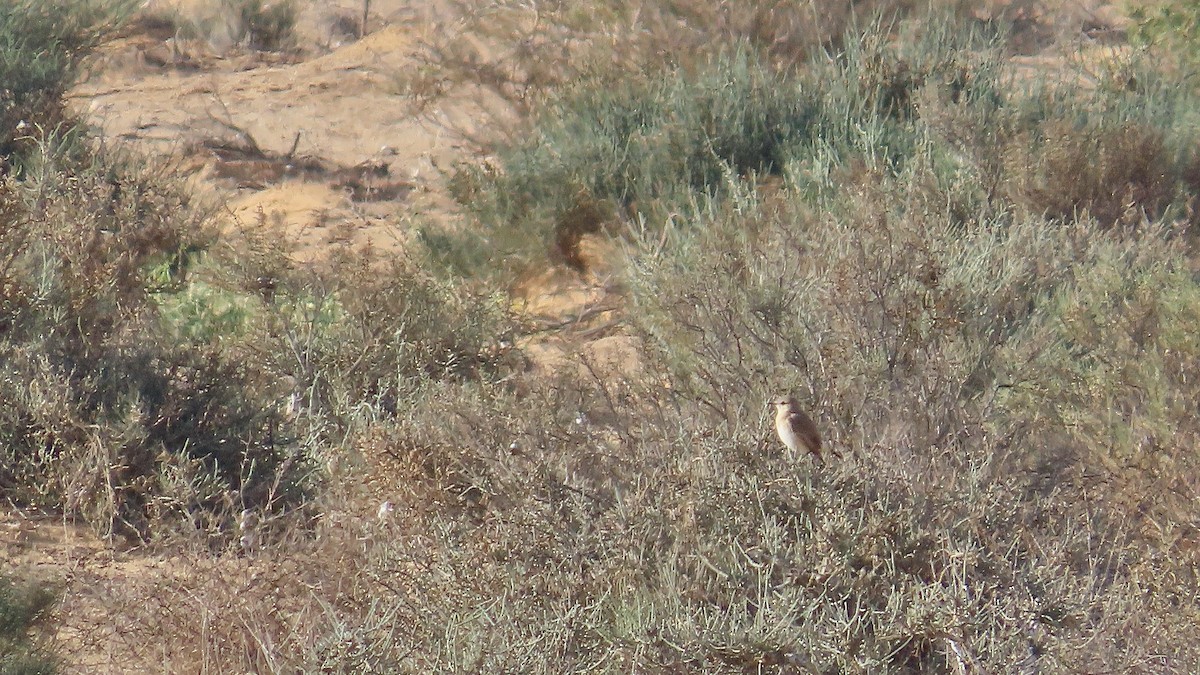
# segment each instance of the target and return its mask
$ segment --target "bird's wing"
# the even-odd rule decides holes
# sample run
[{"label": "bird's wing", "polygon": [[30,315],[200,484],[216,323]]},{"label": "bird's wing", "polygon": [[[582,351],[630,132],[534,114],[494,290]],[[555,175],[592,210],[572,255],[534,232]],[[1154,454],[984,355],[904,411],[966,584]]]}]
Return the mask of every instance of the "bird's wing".
[{"label": "bird's wing", "polygon": [[805,445],[814,453],[819,453],[822,447],[822,440],[812,420],[805,413],[798,411],[794,411],[791,416],[791,424],[792,428]]}]

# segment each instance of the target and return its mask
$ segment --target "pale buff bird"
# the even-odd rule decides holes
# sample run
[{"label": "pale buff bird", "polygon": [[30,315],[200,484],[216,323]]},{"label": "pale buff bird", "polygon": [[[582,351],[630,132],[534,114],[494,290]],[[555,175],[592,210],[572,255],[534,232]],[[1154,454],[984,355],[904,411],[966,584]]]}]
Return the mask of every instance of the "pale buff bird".
[{"label": "pale buff bird", "polygon": [[769,403],[776,408],[775,425],[779,438],[792,452],[816,455],[818,459],[822,459],[822,440],[820,434],[811,418],[801,410],[795,398],[790,396],[780,396],[775,398]]}]

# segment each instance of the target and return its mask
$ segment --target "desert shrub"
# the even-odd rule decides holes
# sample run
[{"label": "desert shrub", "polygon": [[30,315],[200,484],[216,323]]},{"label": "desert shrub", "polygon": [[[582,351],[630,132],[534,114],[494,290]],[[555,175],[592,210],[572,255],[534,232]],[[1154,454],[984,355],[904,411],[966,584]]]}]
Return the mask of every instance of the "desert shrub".
[{"label": "desert shrub", "polygon": [[1172,196],[1162,137],[1156,130],[1139,128],[1129,125],[1119,129],[1103,128],[1081,129],[1066,121],[1054,120],[1046,123],[1032,139],[1009,158],[1016,165],[1010,170],[1012,197],[1036,210],[1041,208],[1050,217],[1067,219],[1085,211],[1103,222],[1116,222],[1125,217],[1139,218],[1141,214],[1129,210],[1137,207],[1158,215]]},{"label": "desert shrub", "polygon": [[87,57],[133,10],[133,4],[122,1],[81,3],[19,3],[0,9],[0,63],[13,71],[0,126],[12,141],[4,150],[20,171],[10,173],[0,187],[0,367],[1,411],[4,464],[0,484],[8,500],[81,518],[101,532],[145,540],[204,520],[224,527],[234,510],[250,507],[286,511],[304,499],[310,468],[279,429],[279,392],[265,371],[221,340],[243,320],[246,303],[236,297],[222,313],[198,306],[197,291],[214,295],[211,287],[189,284],[188,276],[212,239],[207,212],[187,196],[168,164],[136,161],[95,143],[64,112],[63,95]]},{"label": "desert shrub", "polygon": [[[718,672],[794,672],[801,669],[897,672],[1096,668],[1188,670],[1200,657],[1184,638],[1196,630],[1195,617],[1177,604],[1196,594],[1195,539],[1182,501],[1195,490],[1196,469],[1186,446],[1195,433],[1187,411],[1197,347],[1188,336],[1197,285],[1183,270],[1185,250],[1169,227],[1111,228],[1086,220],[1067,227],[994,208],[965,228],[936,191],[939,167],[926,155],[907,159],[896,176],[889,167],[827,173],[830,188],[764,191],[731,175],[720,199],[696,199],[685,225],[635,241],[631,283],[634,326],[650,349],[649,369],[638,382],[606,374],[516,387],[433,385],[359,443],[397,510],[361,571],[374,591],[353,596],[370,612],[337,611],[312,665],[387,663],[410,670],[560,672],[596,668]],[[801,392],[832,445],[848,459],[823,464],[787,456],[768,436],[764,402],[779,390]]]},{"label": "desert shrub", "polygon": [[1118,86],[1116,67],[1093,88],[1059,76],[1033,82],[1015,80],[1002,69],[1002,40],[945,18],[925,23],[875,24],[846,36],[842,50],[799,71],[770,70],[752,51],[741,50],[692,69],[676,68],[645,78],[583,80],[546,106],[520,141],[498,147],[497,160],[460,168],[451,183],[455,196],[472,211],[488,237],[426,232],[424,239],[435,260],[464,272],[519,266],[547,248],[558,261],[580,270],[579,237],[594,232],[656,231],[680,219],[695,198],[722,194],[729,178],[784,174],[801,189],[816,193],[840,189],[830,175],[865,171],[904,175],[910,163],[926,163],[930,170],[916,173],[926,184],[925,197],[949,201],[952,219],[967,226],[997,214],[1034,214],[1062,221],[1084,214],[1108,224],[1158,218],[1194,218],[1198,179],[1193,95],[1166,75],[1148,75],[1137,87]]},{"label": "desert shrub", "polygon": [[1100,238],[1077,231],[1071,246],[1074,266],[1065,283],[1041,299],[1043,307],[1004,349],[1002,378],[1006,385],[996,399],[1002,418],[1036,449],[1035,438],[1050,441],[1031,458],[1041,479],[1065,483],[1071,466],[1084,465],[1108,482],[1105,500],[1122,506],[1132,524],[1154,540],[1163,537],[1167,545],[1186,544],[1170,533],[1184,508],[1179,497],[1194,489],[1198,468],[1185,440],[1198,432],[1188,409],[1196,393],[1190,377],[1198,346],[1189,327],[1196,324],[1200,297],[1182,248],[1169,229],[1156,227],[1143,236]]},{"label": "desert shrub", "polygon": [[329,469],[356,455],[346,440],[374,421],[395,415],[422,382],[495,380],[515,367],[511,318],[500,298],[426,276],[412,266],[363,250],[334,251],[323,264],[303,267],[270,246],[238,253],[206,254],[211,234],[205,210],[190,202],[167,172],[139,169],[100,153],[85,170],[47,157],[23,182],[8,181],[0,248],[3,252],[0,347],[4,403],[0,410],[5,462],[0,481],[8,498],[81,517],[101,531],[154,540],[198,528],[211,546],[231,542],[234,513],[246,509],[269,515],[275,528],[289,512],[306,518],[304,505]]},{"label": "desert shrub", "polygon": [[[1085,213],[1105,224],[1164,218],[1193,218],[1196,178],[1194,94],[1171,75],[1156,72],[1137,57],[1104,64],[1095,72],[1072,67],[1032,80],[1015,75],[1004,65],[1002,36],[945,20],[921,25],[899,24],[897,40],[877,26],[847,39],[845,49],[831,63],[815,62],[808,76],[826,104],[815,145],[792,152],[790,178],[808,190],[835,188],[837,181],[826,181],[829,172],[855,171],[858,166],[902,175],[910,162],[929,162],[930,191],[950,200],[952,216],[964,225],[987,219],[987,212],[1031,213],[1065,221]],[[1131,83],[1122,79],[1132,72],[1139,74]]]},{"label": "desert shrub", "polygon": [[364,425],[396,415],[425,381],[486,381],[503,377],[519,362],[513,343],[516,326],[502,296],[429,274],[407,258],[383,253],[368,246],[331,247],[325,260],[310,264],[299,264],[277,245],[281,238],[266,224],[229,237],[241,252],[220,263],[212,286],[245,289],[257,295],[251,307],[244,308],[230,296],[228,313],[212,317],[221,322],[227,317],[238,318],[237,339],[248,359],[261,364],[283,388],[280,394],[294,415],[292,432],[300,435],[306,447],[340,456],[348,438]]},{"label": "desert shrub", "polygon": [[840,208],[841,201],[833,197],[843,181],[852,182],[862,173],[899,175],[908,173],[922,180],[922,197],[948,202],[953,220],[965,224],[986,220],[1005,207],[998,198],[1002,167],[997,149],[1012,131],[1014,114],[1003,66],[1002,41],[994,35],[943,16],[924,23],[902,23],[894,27],[876,23],[846,36],[844,48],[832,59],[814,61],[803,75],[801,88],[816,92],[823,105],[812,143],[790,149],[785,173],[789,181],[828,208]]},{"label": "desert shrub", "polygon": [[[378,427],[360,442],[396,511],[392,519],[366,527],[374,532],[355,587],[328,616],[327,635],[306,657],[306,668],[385,663],[399,670],[573,672],[597,668],[710,672],[794,672],[801,669],[918,672],[1025,665],[1057,672],[1083,664],[1186,669],[1198,656],[1180,638],[1195,630],[1194,617],[1172,606],[1195,591],[1196,581],[1182,566],[1142,548],[1105,508],[1074,500],[1066,489],[1030,499],[1022,476],[990,467],[985,454],[1002,434],[948,435],[927,447],[924,415],[910,424],[900,414],[882,436],[842,441],[849,463],[820,466],[792,458],[764,442],[762,412],[745,405],[743,424],[728,424],[688,392],[606,378],[597,386],[568,377],[518,392],[492,386],[433,385],[389,426]],[[1148,578],[1180,574],[1148,591]],[[879,383],[877,390],[928,385]],[[733,393],[724,408],[743,405]]]},{"label": "desert shrub", "polygon": [[1003,166],[1000,193],[1016,207],[1065,221],[1085,212],[1105,224],[1136,221],[1143,216],[1153,220],[1183,218],[1193,220],[1197,193],[1194,96],[1191,89],[1179,87],[1177,78],[1154,73],[1144,62],[1131,64],[1144,74],[1139,85],[1132,88],[1115,81],[1116,71],[1107,74],[1096,89],[1088,90],[1071,83],[1044,83],[1014,102],[1015,114],[998,159]]},{"label": "desert shrub", "polygon": [[131,14],[136,3],[131,0],[89,0],[85,2],[35,2],[22,0],[0,6],[0,82],[4,83],[0,95],[0,166],[20,165],[22,156],[32,151],[38,133],[50,130],[61,131],[73,124],[63,104],[63,95],[74,82],[80,68],[95,48],[114,33],[115,29]]},{"label": "desert shrub", "polygon": [[261,52],[289,52],[297,49],[295,30],[300,11],[300,5],[294,0],[211,0],[207,2],[181,6],[167,6],[143,9],[137,17],[142,27],[149,30],[168,30],[178,38],[207,41],[209,47],[222,51],[237,46]]},{"label": "desert shrub", "polygon": [[7,574],[0,577],[0,672],[15,675],[48,675],[58,671],[56,660],[43,644],[38,641],[32,633],[45,627],[57,600],[56,594],[47,586],[36,583],[18,583]]},{"label": "desert shrub", "polygon": [[[825,427],[830,443],[857,457],[852,479],[824,488],[835,493],[838,513],[862,504],[858,524],[884,517],[890,553],[886,586],[854,586],[864,594],[837,609],[873,607],[885,625],[888,608],[916,607],[953,587],[1005,586],[990,574],[1040,580],[1034,596],[990,596],[1014,611],[976,614],[971,601],[941,599],[916,616],[826,648],[825,653],[876,653],[858,666],[903,670],[947,669],[976,659],[1000,668],[1029,658],[1060,669],[1088,654],[1075,652],[1066,634],[1091,635],[1111,658],[1134,633],[1169,651],[1175,636],[1193,629],[1186,617],[1155,618],[1177,592],[1192,593],[1197,579],[1185,572],[1179,586],[1142,599],[1136,591],[1142,569],[1159,555],[1191,559],[1195,545],[1179,531],[1182,506],[1172,494],[1189,494],[1197,474],[1188,450],[1161,440],[1164,428],[1192,429],[1183,401],[1192,386],[1179,379],[1195,359],[1195,345],[1178,330],[1190,323],[1195,281],[1174,272],[1186,263],[1168,230],[1133,236],[1084,224],[1076,228],[1048,228],[1036,219],[1009,224],[999,220],[965,233],[913,193],[924,181],[906,174],[895,179],[872,177],[842,187],[845,210],[815,210],[801,200],[763,211],[749,194],[736,206],[696,214],[707,226],[679,233],[676,247],[638,266],[638,321],[672,373],[672,387],[701,420],[729,437],[759,422],[758,406],[776,390],[799,391]],[[979,566],[959,569],[966,577],[949,585],[935,560],[965,546]],[[1023,552],[1026,540],[1062,551],[1073,562],[1065,566]],[[867,525],[842,546],[854,558],[869,559]],[[1193,664],[1197,656],[1184,650],[1164,663]],[[963,531],[949,524],[956,518],[979,523]],[[1039,617],[1019,628],[1010,617]],[[890,647],[875,640],[885,634],[898,638]],[[953,649],[963,630],[974,636]],[[1053,504],[1090,503],[1088,510]],[[1089,531],[1092,545],[1074,535]],[[1088,477],[1071,477],[1082,465]],[[1160,463],[1173,467],[1168,480]]]},{"label": "desert shrub", "polygon": [[[900,172],[908,158],[922,156],[919,146],[938,143],[948,175],[940,180],[978,185],[978,176],[987,172],[991,187],[998,183],[994,144],[996,127],[1002,120],[996,43],[976,33],[955,30],[936,21],[906,42],[894,43],[892,25],[877,22],[864,32],[850,33],[836,58],[815,60],[805,72],[774,71],[751,50],[737,49],[694,69],[674,68],[654,76],[585,80],[566,91],[533,120],[533,132],[498,150],[499,162],[462,167],[451,182],[455,197],[472,211],[490,236],[483,247],[442,234],[425,236],[435,255],[462,268],[487,268],[486,262],[464,263],[489,252],[507,262],[526,260],[541,247],[551,249],[559,260],[579,269],[578,237],[623,222],[654,230],[685,212],[696,195],[719,195],[731,176],[758,177],[790,171],[794,177],[812,175],[811,188],[820,189],[822,171],[861,163]],[[931,133],[924,115],[940,124],[941,134]],[[987,201],[994,196],[989,193],[972,199]]]},{"label": "desert shrub", "polygon": [[[196,560],[183,603],[167,602],[149,582],[106,590],[120,599],[122,625],[134,635],[197,634],[206,626],[207,663],[224,667],[330,670],[573,672],[628,669],[685,672],[795,672],[801,669],[918,672],[1025,667],[1056,671],[1103,667],[1187,670],[1198,658],[1186,637],[1196,630],[1187,605],[1197,583],[1185,566],[1134,543],[1096,502],[1076,500],[1065,486],[1030,498],[1022,475],[993,471],[976,452],[1003,434],[945,439],[929,449],[915,445],[925,435],[900,421],[845,463],[821,466],[792,458],[765,442],[763,423],[725,424],[702,405],[669,389],[605,377],[600,386],[569,377],[515,388],[493,383],[427,383],[392,420],[363,430],[354,440],[368,460],[376,491],[397,508],[389,520],[332,508],[316,539],[261,553],[252,570],[218,560]],[[190,663],[185,641],[169,641],[166,649],[145,650],[144,658]],[[955,447],[931,463],[920,458],[939,448]]]},{"label": "desert shrub", "polygon": [[46,170],[4,186],[8,205],[0,246],[4,259],[1,351],[4,355],[5,490],[12,499],[81,516],[101,530],[148,537],[153,519],[177,519],[198,506],[217,506],[220,495],[168,494],[160,470],[177,461],[199,463],[201,475],[212,474],[220,485],[258,503],[281,495],[268,495],[286,455],[271,435],[275,407],[261,373],[211,342],[181,341],[158,312],[154,294],[178,291],[197,254],[208,244],[203,212],[172,184],[170,176],[149,168],[139,169],[119,158],[95,156],[91,168],[58,166],[52,156],[37,160]]},{"label": "desert shrub", "polygon": [[570,265],[580,266],[576,249],[580,235],[596,231],[627,210],[645,213],[650,220],[668,214],[674,205],[695,193],[718,188],[725,173],[779,172],[787,148],[810,135],[817,104],[811,95],[797,90],[794,82],[765,70],[746,54],[725,58],[694,79],[676,71],[642,81],[589,83],[547,110],[535,136],[505,152],[502,173],[486,167],[467,167],[455,178],[456,198],[474,210],[492,233],[497,255],[523,254],[532,241],[553,247]]},{"label": "desert shrub", "polygon": [[[103,608],[100,618],[80,611],[69,625],[81,641],[92,641],[103,626],[117,626],[128,639],[130,663],[204,672],[327,668],[395,671],[403,659],[384,648],[406,616],[361,572],[378,555],[373,543],[386,535],[363,513],[364,501],[389,492],[400,474],[376,472],[381,460],[392,460],[380,447],[402,458],[409,442],[471,434],[467,416],[476,413],[451,395],[460,390],[506,391],[504,380],[521,371],[508,341],[512,318],[498,298],[434,279],[387,256],[356,247],[331,251],[331,258],[308,267],[253,246],[269,247],[279,237],[262,237],[225,260],[215,254],[191,271],[213,292],[229,299],[238,287],[252,287],[255,306],[220,335],[225,349],[257,367],[264,377],[250,393],[287,413],[272,416],[275,443],[296,458],[290,471],[278,471],[280,503],[234,502],[263,512],[262,548],[245,551],[251,559],[214,555],[207,548],[183,547],[188,575],[166,593],[153,574],[131,583],[102,581],[80,592]],[[449,455],[426,458],[430,473],[421,473],[408,489],[438,504],[458,504],[458,498],[442,490],[449,475],[464,493],[472,485],[458,466],[470,456],[445,447]],[[185,458],[163,458],[157,483],[177,487],[179,494],[229,495],[230,485]],[[214,545],[229,547],[229,523],[195,508],[186,515],[196,527],[215,529]],[[288,515],[287,480],[301,472],[313,470],[319,489],[303,483],[305,504]],[[234,372],[207,386],[226,403],[238,402],[240,380]],[[202,315],[176,307],[171,312],[191,325],[187,334],[208,334]],[[270,294],[259,279],[271,272]],[[211,317],[222,327],[228,319],[220,313]],[[235,429],[238,420],[220,420]]]},{"label": "desert shrub", "polygon": [[854,27],[843,37],[844,46],[830,59],[813,61],[811,78],[820,82],[837,101],[836,106],[845,108],[860,119],[877,115],[902,120],[917,117],[917,94],[923,89],[932,88],[942,93],[951,102],[995,107],[1002,103],[999,78],[1001,37],[942,14],[921,22],[906,21],[890,24],[878,19],[862,27]]},{"label": "desert shrub", "polygon": [[247,672],[274,672],[303,662],[299,656],[312,649],[329,603],[337,603],[338,588],[356,587],[356,572],[362,543],[355,538],[368,534],[361,530],[348,528],[329,541],[296,535],[248,557],[219,556],[182,547],[172,547],[171,562],[188,573],[169,580],[153,572],[125,577],[100,575],[77,587],[64,599],[59,637],[78,649],[83,658],[99,654],[95,661],[69,664],[77,668],[102,668],[111,661],[113,630],[123,634],[120,650],[123,667],[137,670],[158,669],[203,673],[226,672],[233,666]]}]

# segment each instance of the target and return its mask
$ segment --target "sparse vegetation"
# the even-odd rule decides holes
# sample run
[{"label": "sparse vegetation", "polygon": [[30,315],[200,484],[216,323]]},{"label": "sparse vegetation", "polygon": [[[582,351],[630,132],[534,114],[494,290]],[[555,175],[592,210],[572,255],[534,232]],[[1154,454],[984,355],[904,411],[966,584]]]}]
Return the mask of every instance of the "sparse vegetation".
[{"label": "sparse vegetation", "polygon": [[[221,233],[169,170],[130,163],[68,124],[36,128],[0,190],[0,486],[3,497],[173,552],[189,572],[170,582],[98,583],[86,589],[127,644],[131,664],[185,672],[1188,672],[1200,665],[1197,501],[1200,285],[1193,273],[1197,180],[1193,94],[1147,64],[1129,81],[1021,80],[1012,74],[995,27],[881,4],[883,18],[855,23],[849,5],[799,37],[796,3],[757,3],[717,11],[676,3],[638,15],[618,1],[585,17],[559,5],[531,18],[504,3],[489,6],[489,22],[572,39],[556,65],[539,42],[513,55],[503,90],[532,113],[486,163],[458,168],[453,187],[468,220],[457,237],[428,228],[425,253],[442,271],[358,245],[331,246],[320,261],[300,264],[267,219]],[[579,242],[598,235],[620,240],[621,334],[640,356],[618,374],[592,342],[555,374],[524,368],[528,329],[489,284],[553,260],[587,274]],[[776,391],[797,392],[843,460],[821,464],[788,456],[769,435],[765,404]],[[635,47],[592,69],[600,35]],[[61,117],[61,83],[43,103]],[[454,60],[441,60],[444,77],[463,77]],[[618,32],[631,21],[666,32]]]},{"label": "sparse vegetation", "polygon": [[959,11],[955,3],[934,2],[917,9],[913,3],[893,0],[818,5],[775,0],[741,3],[668,2],[647,4],[616,0],[593,3],[586,9],[557,3],[502,1],[486,3],[453,2],[453,24],[439,27],[424,46],[423,59],[428,67],[410,82],[410,92],[420,98],[437,98],[449,84],[474,83],[528,112],[538,110],[547,97],[556,98],[580,79],[637,80],[641,73],[676,69],[689,70],[726,55],[732,45],[753,55],[753,61],[780,72],[793,71],[826,50],[840,50],[844,37],[874,20],[888,23],[903,17]]},{"label": "sparse vegetation", "polygon": [[[15,55],[31,62],[62,60],[54,77],[25,91],[26,109],[6,132],[21,142],[11,156],[20,168],[0,184],[3,226],[0,230],[0,392],[0,435],[4,460],[0,478],[6,498],[28,508],[47,509],[83,519],[101,533],[147,541],[172,532],[179,524],[219,526],[235,509],[258,508],[286,511],[302,502],[307,488],[309,458],[297,455],[278,431],[278,385],[234,350],[222,348],[220,335],[192,324],[185,329],[168,322],[178,315],[159,310],[194,294],[188,278],[211,240],[206,211],[183,192],[168,167],[134,163],[83,138],[83,130],[64,114],[62,95],[92,47],[119,23],[129,3],[74,6],[30,5],[8,15],[5,30],[26,30],[52,11],[64,14],[51,25],[68,37],[46,40],[48,55],[32,47]],[[213,318],[195,314],[185,317],[191,324]],[[5,43],[24,44],[18,35]]]},{"label": "sparse vegetation", "polygon": [[641,80],[578,86],[560,102],[548,108],[532,140],[514,147],[504,156],[504,171],[498,172],[492,167],[465,167],[451,184],[457,198],[489,226],[492,254],[502,259],[537,260],[536,254],[553,247],[562,260],[579,269],[578,240],[634,213],[658,223],[699,195],[719,189],[725,174],[781,173],[789,148],[812,138],[816,132],[819,103],[814,95],[800,90],[791,79],[770,72],[745,52],[726,57],[693,78],[677,70]]}]

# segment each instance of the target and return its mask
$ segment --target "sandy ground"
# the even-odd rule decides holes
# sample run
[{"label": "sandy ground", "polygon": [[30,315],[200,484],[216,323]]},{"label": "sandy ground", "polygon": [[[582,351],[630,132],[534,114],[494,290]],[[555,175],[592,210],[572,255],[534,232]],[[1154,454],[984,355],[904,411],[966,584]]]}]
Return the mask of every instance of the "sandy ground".
[{"label": "sandy ground", "polygon": [[[425,2],[419,11],[406,1],[380,0],[371,3],[370,34],[360,40],[337,30],[339,20],[354,19],[355,2],[309,3],[298,28],[301,53],[286,57],[250,54],[236,48],[221,52],[220,36],[204,41],[184,40],[146,32],[136,33],[109,46],[90,79],[74,91],[74,101],[103,135],[147,152],[173,154],[189,161],[199,182],[220,191],[229,206],[230,225],[251,224],[261,217],[281,225],[296,246],[298,257],[319,256],[332,231],[352,230],[354,237],[381,246],[402,245],[405,227],[414,217],[446,221],[452,208],[442,189],[443,171],[475,150],[463,137],[477,133],[505,112],[503,104],[476,91],[452,92],[437,109],[417,110],[406,87],[421,64],[413,57],[421,42],[452,23],[448,14]],[[373,193],[359,194],[350,178],[356,168],[371,174]],[[227,149],[248,139],[276,163]]]}]

